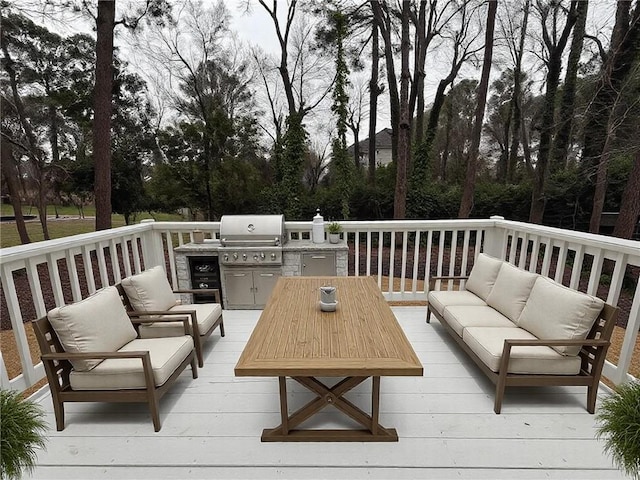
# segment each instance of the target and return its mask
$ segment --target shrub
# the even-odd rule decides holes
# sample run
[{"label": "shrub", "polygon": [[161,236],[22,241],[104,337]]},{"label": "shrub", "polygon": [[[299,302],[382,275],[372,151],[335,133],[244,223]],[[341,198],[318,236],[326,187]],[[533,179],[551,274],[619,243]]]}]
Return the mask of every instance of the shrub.
[{"label": "shrub", "polygon": [[14,479],[22,478],[22,471],[31,472],[35,466],[36,458],[36,448],[45,448],[44,435],[47,425],[43,418],[43,411],[39,405],[31,401],[22,399],[21,394],[14,391],[0,390],[0,411],[1,431],[0,435],[1,441],[0,445],[1,461],[0,467],[1,478]]},{"label": "shrub", "polygon": [[619,386],[615,393],[604,400],[598,414],[599,426],[595,436],[605,439],[605,451],[612,456],[613,462],[628,475],[640,480],[640,382],[636,381]]}]

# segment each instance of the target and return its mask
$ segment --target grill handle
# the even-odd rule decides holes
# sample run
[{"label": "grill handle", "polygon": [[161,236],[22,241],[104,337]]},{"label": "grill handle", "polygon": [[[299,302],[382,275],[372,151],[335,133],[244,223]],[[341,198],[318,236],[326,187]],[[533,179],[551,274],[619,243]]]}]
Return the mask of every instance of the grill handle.
[{"label": "grill handle", "polygon": [[[242,246],[252,244],[260,245],[265,247],[265,239],[257,239],[235,240],[230,240],[222,237],[221,242],[222,246],[230,246],[235,245]],[[280,238],[276,237],[273,239],[273,243],[276,247],[280,245]]]}]

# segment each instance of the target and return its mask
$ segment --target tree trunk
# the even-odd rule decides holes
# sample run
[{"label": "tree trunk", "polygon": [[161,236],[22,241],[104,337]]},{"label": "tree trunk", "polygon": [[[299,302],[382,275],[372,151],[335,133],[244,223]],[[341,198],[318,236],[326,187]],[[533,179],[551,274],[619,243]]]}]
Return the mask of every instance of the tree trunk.
[{"label": "tree trunk", "polygon": [[559,119],[557,123],[557,130],[552,161],[552,170],[557,171],[565,168],[568,160],[568,154],[574,115],[578,66],[583,47],[586,21],[588,8],[588,0],[580,0],[576,9],[576,23],[573,30],[573,34],[567,66],[562,97],[559,110]]},{"label": "tree trunk", "polygon": [[496,11],[497,11],[497,0],[489,2],[486,21],[485,44],[482,73],[477,92],[477,97],[474,123],[471,142],[471,146],[469,154],[463,192],[458,217],[461,218],[468,218],[472,209],[480,141],[489,82],[489,76],[491,68]]},{"label": "tree trunk", "polygon": [[39,218],[42,228],[44,239],[48,241],[49,237],[46,214],[46,205],[44,201],[46,187],[44,174],[45,162],[43,158],[44,153],[40,147],[31,124],[26,114],[24,104],[19,94],[14,63],[8,50],[8,41],[6,36],[2,35],[0,42],[1,48],[4,55],[4,68],[8,75],[16,112],[21,126],[27,138],[29,145],[29,149],[27,153],[30,161],[33,166],[36,184],[38,189],[36,202],[39,213]]},{"label": "tree trunk", "polygon": [[542,223],[545,206],[545,185],[548,172],[548,167],[552,146],[552,140],[554,131],[555,105],[562,63],[562,54],[565,48],[570,33],[575,22],[575,9],[577,5],[577,0],[572,0],[571,8],[561,35],[556,44],[552,42],[546,29],[546,25],[543,25],[543,34],[549,57],[547,63],[546,90],[540,129],[541,133],[538,151],[538,157],[533,180],[532,197],[529,221],[533,223]]},{"label": "tree trunk", "polygon": [[640,150],[636,151],[634,164],[623,193],[622,200],[620,207],[620,211],[614,228],[613,235],[620,238],[631,239],[638,221],[640,214]]},{"label": "tree trunk", "polygon": [[20,195],[19,174],[18,169],[13,158],[12,149],[11,145],[5,139],[0,142],[0,154],[1,152],[0,166],[7,188],[10,199],[14,212],[17,230],[22,244],[27,244],[31,242],[27,231],[22,212],[22,204]]},{"label": "tree trunk", "polygon": [[369,184],[375,186],[376,152],[376,141],[375,137],[376,133],[377,109],[377,101],[379,94],[378,78],[379,68],[379,36],[378,25],[376,15],[372,20],[372,55],[371,76],[369,85],[370,95],[369,93],[370,112],[369,116],[368,161],[368,176]]},{"label": "tree trunk", "polygon": [[511,145],[509,149],[509,157],[507,165],[506,178],[506,183],[513,183],[514,181],[518,155],[520,136],[520,130],[522,123],[522,60],[524,52],[524,46],[527,30],[530,5],[530,0],[527,0],[524,6],[523,19],[518,50],[516,53],[516,62],[514,70],[514,84],[512,100],[511,99],[513,117],[512,122],[513,127],[511,141]]},{"label": "tree trunk", "polygon": [[[413,118],[415,112],[416,125],[415,134],[416,143],[420,142],[423,134],[424,108],[424,91],[425,65],[428,42],[426,31],[426,0],[420,0],[419,5],[419,11],[416,19],[416,31],[415,35],[413,80],[411,84],[409,99],[409,108],[410,114]],[[416,103],[418,109],[416,112]],[[419,109],[422,108],[422,113]]]},{"label": "tree trunk", "polygon": [[389,93],[390,105],[390,118],[392,129],[392,158],[394,163],[397,163],[398,151],[398,127],[400,123],[400,97],[398,91],[397,79],[395,70],[393,45],[391,35],[391,20],[388,12],[382,10],[388,8],[385,2],[378,0],[370,0],[373,13],[384,42],[385,59],[387,74],[387,81]]},{"label": "tree trunk", "polygon": [[584,146],[582,151],[583,165],[587,175],[596,165],[606,140],[607,122],[610,107],[619,91],[620,86],[634,65],[633,58],[637,50],[637,40],[640,36],[640,2],[637,2],[632,15],[630,14],[631,2],[627,1],[617,1],[616,19],[610,42],[609,52],[602,65],[596,93],[587,111],[584,132]]},{"label": "tree trunk", "polygon": [[409,52],[410,48],[409,31],[409,18],[410,0],[403,0],[402,7],[401,62],[400,116],[398,127],[398,153],[396,165],[396,180],[394,200],[394,219],[404,219],[406,215],[407,179],[407,168],[410,163],[411,143],[411,113],[409,110],[409,82],[410,78],[409,65]]},{"label": "tree trunk", "polygon": [[94,179],[96,215],[95,226],[96,230],[111,229],[111,124],[113,73],[113,35],[115,23],[115,1],[98,0],[96,55],[96,73],[94,93],[94,118],[93,131]]}]

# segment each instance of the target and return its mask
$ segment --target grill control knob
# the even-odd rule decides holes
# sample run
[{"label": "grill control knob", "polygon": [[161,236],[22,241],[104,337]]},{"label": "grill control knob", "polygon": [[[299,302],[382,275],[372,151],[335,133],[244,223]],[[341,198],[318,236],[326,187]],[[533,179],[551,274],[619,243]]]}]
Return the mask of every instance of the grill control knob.
[{"label": "grill control knob", "polygon": [[253,260],[256,261],[257,261],[259,257],[258,258],[258,254],[254,254],[253,256]]},{"label": "grill control knob", "polygon": [[264,252],[261,252],[260,255],[260,259],[263,260],[265,259],[265,255]]},{"label": "grill control knob", "polygon": [[246,261],[247,259],[247,254],[245,253],[242,255],[243,261]]},{"label": "grill control knob", "polygon": [[276,255],[277,257],[276,253],[271,253],[271,255],[270,256],[272,261],[275,261],[276,259]]},{"label": "grill control knob", "polygon": [[224,254],[223,259],[226,262],[228,262],[229,259],[229,255],[228,254]]},{"label": "grill control knob", "polygon": [[233,259],[234,261],[238,259],[238,255],[237,253],[233,253]]}]

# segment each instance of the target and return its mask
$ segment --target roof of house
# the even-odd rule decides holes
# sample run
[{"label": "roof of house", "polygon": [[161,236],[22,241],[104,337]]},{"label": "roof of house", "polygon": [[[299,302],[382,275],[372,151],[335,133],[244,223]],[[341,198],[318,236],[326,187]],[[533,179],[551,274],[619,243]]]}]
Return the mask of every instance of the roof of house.
[{"label": "roof of house", "polygon": [[[386,128],[376,133],[375,137],[377,149],[391,149],[392,143],[392,128]],[[367,138],[357,143],[359,144],[359,150],[361,154],[368,153],[369,149],[369,139]],[[354,148],[354,143],[348,147],[348,152],[353,152]]]}]

